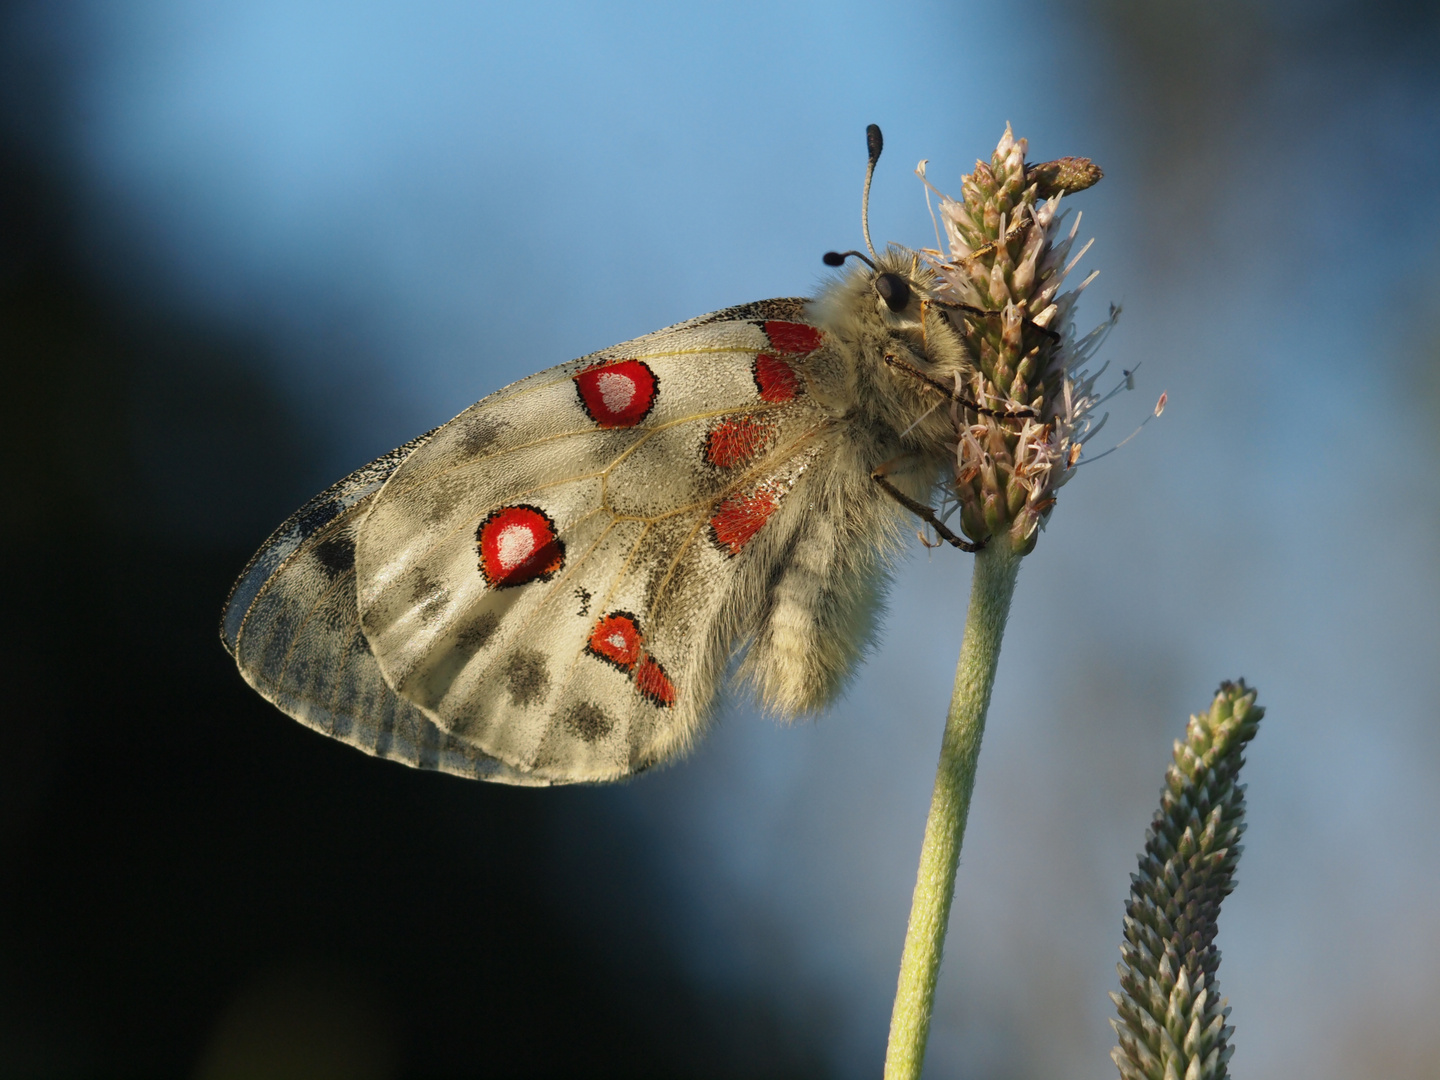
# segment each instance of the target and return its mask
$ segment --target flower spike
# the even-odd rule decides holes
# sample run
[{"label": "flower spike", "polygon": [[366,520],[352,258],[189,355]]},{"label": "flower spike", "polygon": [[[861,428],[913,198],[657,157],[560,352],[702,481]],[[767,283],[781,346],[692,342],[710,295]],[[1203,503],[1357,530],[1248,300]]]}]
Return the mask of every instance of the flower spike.
[{"label": "flower spike", "polygon": [[1255,705],[1256,693],[1241,682],[1221,684],[1208,713],[1191,716],[1184,742],[1175,742],[1174,763],[1167,772],[1159,809],[1151,825],[1126,904],[1119,993],[1111,993],[1119,1015],[1111,1021],[1119,1040],[1111,1055],[1123,1080],[1225,1080],[1231,1051],[1228,1003],[1218,995],[1217,973],[1221,955],[1214,945],[1221,901],[1233,890],[1244,828],[1244,787],[1238,781],[1245,746],[1255,734],[1264,710]]}]

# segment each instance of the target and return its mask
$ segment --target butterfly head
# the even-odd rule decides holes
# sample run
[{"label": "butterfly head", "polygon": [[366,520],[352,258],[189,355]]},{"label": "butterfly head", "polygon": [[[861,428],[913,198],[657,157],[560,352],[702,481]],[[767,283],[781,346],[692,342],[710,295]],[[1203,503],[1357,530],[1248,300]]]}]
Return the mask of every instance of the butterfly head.
[{"label": "butterfly head", "polygon": [[828,253],[824,261],[831,266],[848,264],[847,272],[827,284],[814,305],[813,313],[846,358],[851,373],[847,381],[855,396],[848,402],[852,417],[870,417],[894,433],[908,433],[904,441],[940,444],[954,438],[946,410],[937,409],[936,383],[949,386],[975,369],[968,353],[937,294],[941,281],[915,251],[891,244],[872,259],[858,252]]},{"label": "butterfly head", "polygon": [[888,326],[895,329],[909,326],[918,328],[923,324],[925,307],[932,301],[938,278],[910,249],[893,244],[873,260],[860,252],[827,252],[822,259],[827,266],[843,266],[848,258],[857,258],[857,263],[839,285],[846,294],[844,303],[867,315],[871,309]]},{"label": "butterfly head", "polygon": [[928,365],[964,353],[936,293],[941,284],[936,274],[913,250],[891,244],[873,260],[858,252],[825,253],[825,264],[838,267],[851,257],[857,258],[849,272],[826,288],[821,305],[832,320],[847,323],[852,339],[896,336],[918,354],[916,358]]}]

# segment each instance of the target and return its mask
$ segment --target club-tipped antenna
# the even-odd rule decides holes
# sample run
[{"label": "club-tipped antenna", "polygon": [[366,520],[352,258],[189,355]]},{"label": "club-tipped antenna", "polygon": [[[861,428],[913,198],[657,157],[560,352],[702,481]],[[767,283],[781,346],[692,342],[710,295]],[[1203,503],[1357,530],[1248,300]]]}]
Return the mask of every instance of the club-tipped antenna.
[{"label": "club-tipped antenna", "polygon": [[822,260],[826,266],[837,267],[842,266],[847,257],[857,257],[870,266],[872,270],[875,269],[875,263],[863,253],[853,250],[843,252],[828,251],[822,256]]},{"label": "club-tipped antenna", "polygon": [[866,129],[866,136],[868,155],[868,162],[862,198],[862,230],[865,242],[872,258],[877,257],[870,236],[868,221],[868,201],[874,169],[883,149],[883,137],[878,124],[870,123]]}]

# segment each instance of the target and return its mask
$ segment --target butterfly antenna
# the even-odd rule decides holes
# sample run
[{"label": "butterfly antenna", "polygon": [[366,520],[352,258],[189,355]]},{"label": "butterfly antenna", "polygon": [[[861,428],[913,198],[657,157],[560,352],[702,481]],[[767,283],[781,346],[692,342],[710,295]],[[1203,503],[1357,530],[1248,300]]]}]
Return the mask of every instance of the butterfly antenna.
[{"label": "butterfly antenna", "polygon": [[868,201],[874,169],[883,149],[883,138],[880,127],[874,123],[867,125],[866,134],[868,157],[867,169],[862,198],[862,230],[866,244],[872,258],[877,257],[870,236],[868,221]]},{"label": "butterfly antenna", "polygon": [[856,257],[869,265],[872,270],[876,268],[874,262],[864,254],[857,251],[852,250],[845,252],[837,252],[833,251],[827,252],[822,256],[822,260],[826,266],[837,267],[842,266],[847,257]]}]

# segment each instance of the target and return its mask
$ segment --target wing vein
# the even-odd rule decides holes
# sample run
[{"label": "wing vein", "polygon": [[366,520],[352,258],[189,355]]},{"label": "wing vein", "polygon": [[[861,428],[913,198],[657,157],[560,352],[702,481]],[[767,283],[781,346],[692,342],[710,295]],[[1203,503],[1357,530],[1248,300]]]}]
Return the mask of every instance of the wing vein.
[{"label": "wing vein", "polygon": [[[594,436],[600,429],[593,426],[553,434],[482,455],[477,455],[455,465],[424,475],[407,486],[397,486],[387,493],[387,497],[407,494],[436,480],[489,463],[500,457],[521,452],[551,443],[583,436]],[[716,417],[780,412],[794,407],[791,402],[778,405],[754,405],[737,409],[733,408],[693,413],[654,425],[643,425],[628,429],[608,429],[644,435],[631,446],[627,446],[606,468],[611,468],[627,454],[653,436],[677,426]],[[583,479],[587,477],[581,476],[566,479]]]}]

